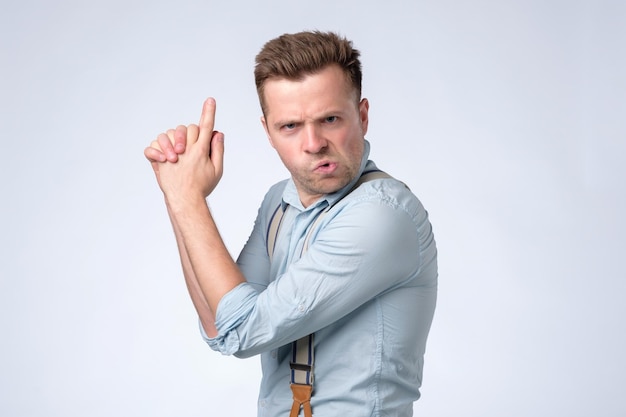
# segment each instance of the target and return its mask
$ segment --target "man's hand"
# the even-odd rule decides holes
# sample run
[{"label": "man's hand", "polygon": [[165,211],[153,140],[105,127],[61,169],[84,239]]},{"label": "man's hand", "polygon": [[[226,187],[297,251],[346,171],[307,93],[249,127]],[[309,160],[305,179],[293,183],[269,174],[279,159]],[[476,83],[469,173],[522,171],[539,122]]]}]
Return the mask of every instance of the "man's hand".
[{"label": "man's hand", "polygon": [[245,279],[222,241],[205,199],[213,190],[221,178],[223,169],[224,135],[213,130],[216,106],[215,100],[211,97],[205,101],[199,125],[179,126],[159,135],[143,153],[151,163],[161,189],[164,193],[169,216],[172,223],[178,247],[186,283],[193,303],[198,313],[203,327],[208,335],[214,336],[218,333],[213,322],[221,297],[246,280]]},{"label": "man's hand", "polygon": [[161,189],[170,203],[174,202],[207,197],[213,190],[221,178],[223,171],[224,135],[220,132],[214,131],[214,125],[216,104],[214,98],[208,98],[204,104],[199,125],[179,126],[159,135],[143,153],[151,163]]},{"label": "man's hand", "polygon": [[186,136],[186,126],[180,125],[175,130],[171,129],[167,131],[167,139],[163,136],[159,135],[156,141],[152,142],[151,146],[147,147],[144,151],[145,157],[151,162],[178,162],[178,155],[185,152],[187,139]]}]

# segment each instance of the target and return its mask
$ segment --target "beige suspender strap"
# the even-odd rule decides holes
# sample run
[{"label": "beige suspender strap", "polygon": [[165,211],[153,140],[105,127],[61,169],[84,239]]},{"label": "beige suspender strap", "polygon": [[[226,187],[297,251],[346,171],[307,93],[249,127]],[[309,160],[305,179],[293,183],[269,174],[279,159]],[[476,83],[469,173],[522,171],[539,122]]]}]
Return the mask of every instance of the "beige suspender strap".
[{"label": "beige suspender strap", "polygon": [[282,208],[282,203],[277,207],[272,216],[267,232],[266,239],[268,255],[270,260],[272,259],[276,241],[277,236],[281,225],[284,212]]},{"label": "beige suspender strap", "polygon": [[290,371],[290,385],[293,395],[294,400],[291,411],[290,417],[297,417],[300,409],[303,408],[305,417],[312,417],[311,407],[310,403],[313,386],[313,381],[314,375],[313,371],[314,355],[313,343],[314,339],[314,334],[310,334],[292,343],[292,359],[290,362],[291,373]]},{"label": "beige suspender strap", "polygon": [[[310,334],[292,343],[292,359],[290,363],[291,373],[290,371],[291,387],[294,400],[289,417],[297,417],[301,408],[303,408],[305,417],[312,417],[311,398],[314,376],[313,370],[314,360],[314,351],[313,346],[314,334]],[[272,260],[277,237],[282,221],[284,213],[281,202],[275,211],[270,220],[266,237],[267,250],[270,261]],[[391,178],[387,173],[376,170],[363,173],[357,182],[342,198],[349,194],[365,182],[376,179]],[[333,204],[324,209],[310,226],[304,241],[301,256],[307,251],[311,234],[319,222],[340,199]]]},{"label": "beige suspender strap", "polygon": [[311,385],[312,387],[314,380],[314,371],[313,367],[314,363],[314,351],[313,347],[314,339],[313,333],[293,342],[292,349],[292,357],[290,362],[291,374],[290,378],[292,384]]},{"label": "beige suspender strap", "polygon": [[357,188],[362,184],[371,180],[378,179],[393,178],[388,174],[379,170],[374,170],[372,171],[364,172],[359,179],[352,188],[346,195],[353,191],[353,190]]}]

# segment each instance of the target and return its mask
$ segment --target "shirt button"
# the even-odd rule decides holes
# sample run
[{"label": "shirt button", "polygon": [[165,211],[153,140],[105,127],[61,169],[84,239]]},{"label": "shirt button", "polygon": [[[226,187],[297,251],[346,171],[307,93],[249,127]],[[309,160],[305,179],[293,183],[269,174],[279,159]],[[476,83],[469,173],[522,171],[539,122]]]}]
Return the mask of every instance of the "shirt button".
[{"label": "shirt button", "polygon": [[305,306],[303,304],[299,304],[301,305],[298,305],[298,309],[300,312],[304,312],[305,310]]}]

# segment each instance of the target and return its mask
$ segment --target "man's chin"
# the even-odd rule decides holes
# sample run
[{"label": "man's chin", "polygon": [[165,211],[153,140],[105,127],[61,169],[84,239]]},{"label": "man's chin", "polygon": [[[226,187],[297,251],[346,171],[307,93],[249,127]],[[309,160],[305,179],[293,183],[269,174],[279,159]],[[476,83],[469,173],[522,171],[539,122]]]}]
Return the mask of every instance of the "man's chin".
[{"label": "man's chin", "polygon": [[315,188],[318,194],[331,194],[336,192],[340,190],[347,185],[351,181],[344,178],[340,179],[336,178],[331,179],[333,180],[323,181],[319,182]]}]

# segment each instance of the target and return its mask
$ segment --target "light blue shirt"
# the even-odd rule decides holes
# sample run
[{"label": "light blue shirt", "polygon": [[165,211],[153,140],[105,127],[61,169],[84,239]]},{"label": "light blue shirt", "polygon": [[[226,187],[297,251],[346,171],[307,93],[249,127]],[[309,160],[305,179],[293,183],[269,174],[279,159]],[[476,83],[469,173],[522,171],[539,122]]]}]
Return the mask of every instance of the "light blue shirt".
[{"label": "light blue shirt", "polygon": [[[425,347],[436,303],[437,275],[436,247],[427,213],[416,197],[400,182],[394,179],[379,179],[366,182],[343,198],[356,180],[339,191],[325,196],[307,208],[302,207],[293,180],[285,180],[273,186],[266,195],[259,211],[252,233],[237,262],[247,280],[222,297],[216,316],[217,337],[204,337],[211,348],[224,354],[245,357],[260,354],[263,374],[258,405],[258,417],[288,416],[292,403],[289,362],[292,342],[311,333],[315,333],[314,389],[311,403],[314,414],[319,417],[411,416],[413,402],[419,398]],[[285,212],[271,263],[266,248],[268,224],[279,203],[283,205]],[[307,251],[300,257],[306,233],[322,209],[337,202],[311,234]],[[369,145],[367,141],[360,172],[377,169],[372,161],[368,161]]]}]

